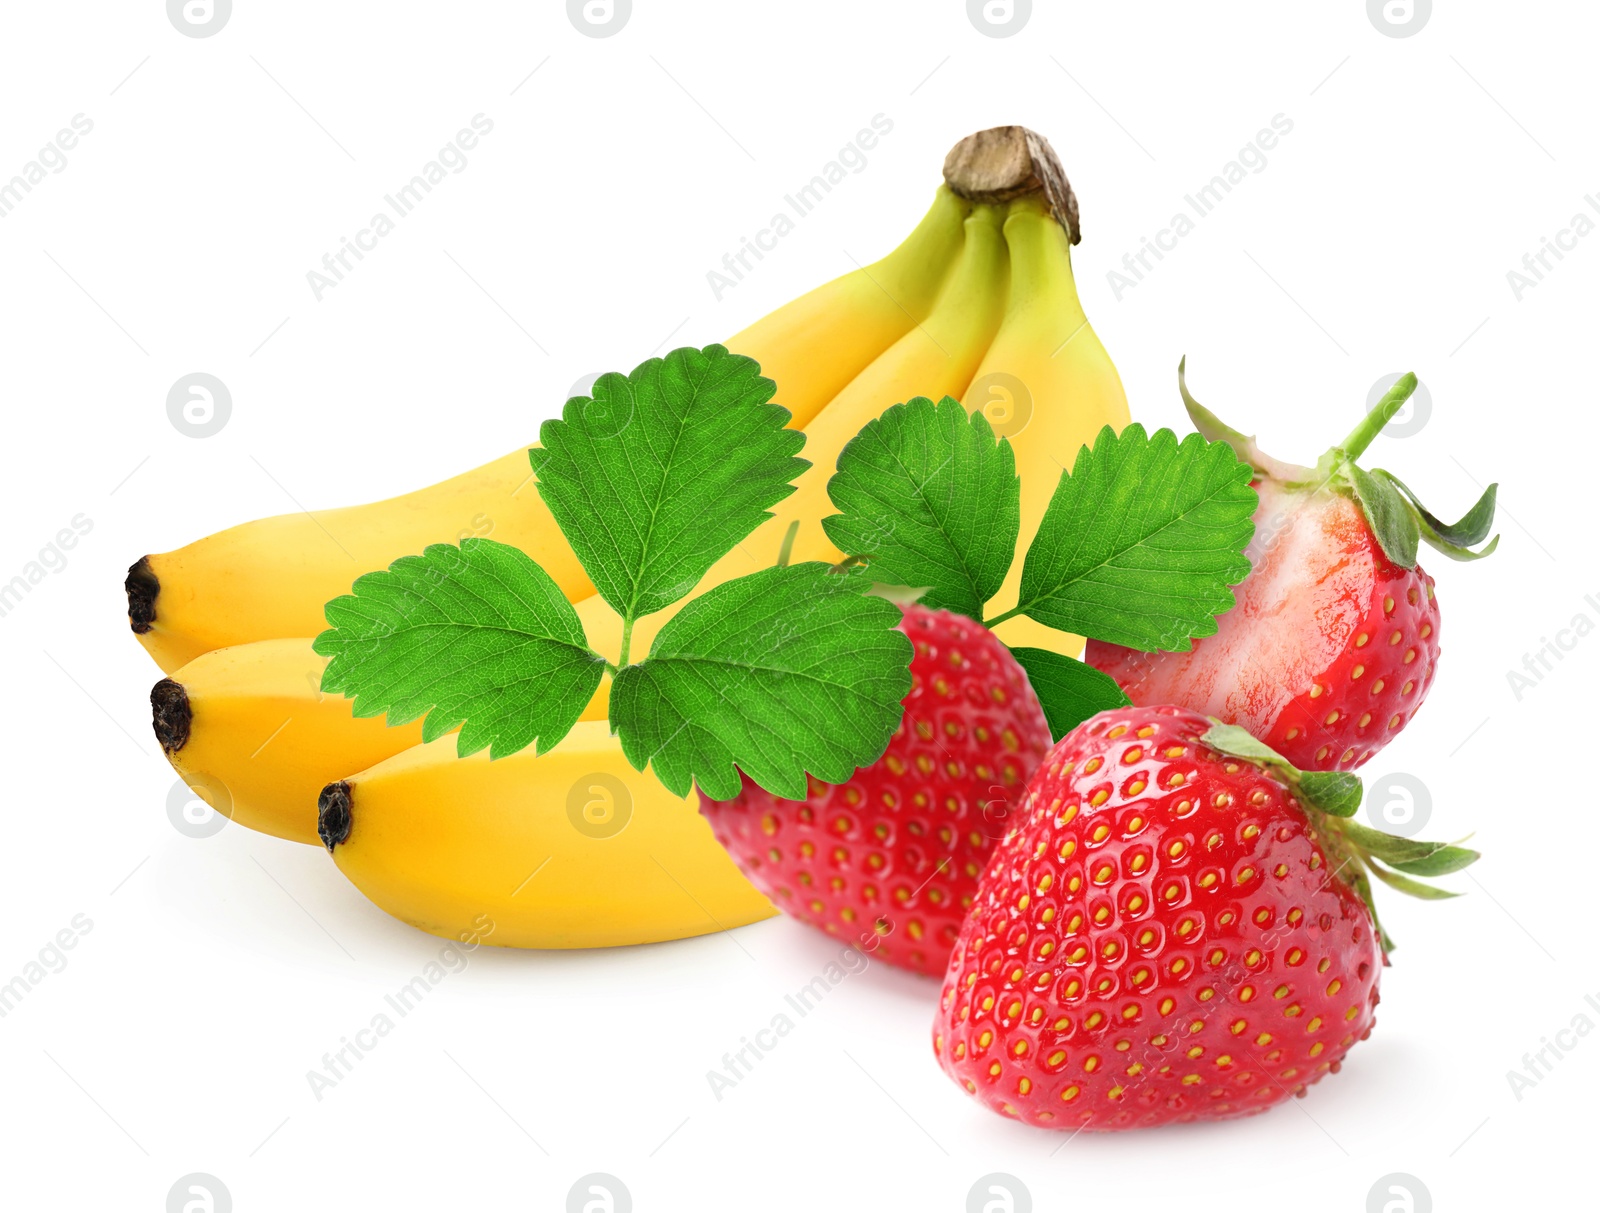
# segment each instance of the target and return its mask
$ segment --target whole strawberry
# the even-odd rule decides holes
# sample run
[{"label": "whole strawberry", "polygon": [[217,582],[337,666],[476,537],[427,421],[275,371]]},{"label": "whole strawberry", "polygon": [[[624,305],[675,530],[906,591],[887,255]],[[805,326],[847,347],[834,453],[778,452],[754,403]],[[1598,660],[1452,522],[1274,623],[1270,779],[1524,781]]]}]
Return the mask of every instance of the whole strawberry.
[{"label": "whole strawberry", "polygon": [[700,802],[715,834],[754,885],[786,912],[829,933],[865,943],[877,958],[924,974],[941,975],[994,843],[1006,833],[1009,809],[1052,742],[1044,715],[1021,667],[989,629],[959,614],[910,605],[900,628],[913,641],[912,688],[905,697],[903,721],[880,760],[841,785],[814,782],[805,802],[778,798],[745,779],[743,791],[732,800]]},{"label": "whole strawberry", "polygon": [[1353,462],[1415,389],[1415,377],[1406,375],[1343,444],[1329,451],[1315,469],[1283,464],[1261,453],[1254,440],[1228,428],[1182,390],[1195,426],[1209,439],[1228,441],[1257,471],[1256,533],[1247,552],[1253,572],[1235,591],[1236,606],[1218,618],[1218,631],[1183,652],[1147,653],[1090,639],[1084,659],[1113,678],[1136,704],[1178,704],[1239,724],[1304,770],[1349,770],[1372,758],[1416,714],[1432,684],[1440,651],[1440,618],[1432,580],[1415,561],[1420,538],[1451,558],[1469,560],[1490,554],[1498,538],[1474,553],[1492,525],[1496,489],[1493,484],[1461,522],[1445,524],[1424,509],[1405,485],[1382,469],[1367,473]]},{"label": "whole strawberry", "polygon": [[1384,955],[1383,936],[1371,909],[1368,873],[1418,895],[1445,895],[1407,876],[1443,874],[1471,863],[1474,852],[1390,837],[1343,817],[1360,803],[1359,782],[1351,774],[1298,772],[1236,727],[1220,726],[1193,711],[1169,706],[1122,708],[1095,716],[1057,743],[1028,785],[1015,831],[997,847],[950,959],[934,1028],[934,1050],[943,1068],[970,1093],[1000,1114],[1065,1130],[1110,1130],[1253,1114],[1305,1091],[1371,1031]]}]

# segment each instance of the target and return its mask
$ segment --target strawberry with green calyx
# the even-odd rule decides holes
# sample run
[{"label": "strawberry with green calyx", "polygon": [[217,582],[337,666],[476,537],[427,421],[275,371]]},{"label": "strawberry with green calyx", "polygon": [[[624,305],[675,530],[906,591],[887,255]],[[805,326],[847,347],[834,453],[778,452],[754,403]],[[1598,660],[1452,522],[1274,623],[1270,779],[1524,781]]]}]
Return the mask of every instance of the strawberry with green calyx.
[{"label": "strawberry with green calyx", "polygon": [[952,954],[934,1026],[933,1050],[947,1073],[986,1107],[1029,1123],[1069,1130],[1111,1130],[1250,1115],[1282,1102],[1338,1068],[1349,1048],[1370,1033],[1387,943],[1372,909],[1369,875],[1417,897],[1451,897],[1422,879],[1461,870],[1478,856],[1460,847],[1395,838],[1351,820],[1361,800],[1360,781],[1346,772],[1302,772],[1243,731],[1186,709],[1166,706],[1108,710],[1077,728],[1054,747],[1026,788],[1016,829],[998,845]]},{"label": "strawberry with green calyx", "polygon": [[1250,548],[1251,574],[1235,591],[1237,604],[1220,618],[1216,634],[1197,640],[1191,651],[1154,654],[1091,638],[1084,659],[1115,680],[1135,703],[1177,704],[1237,723],[1306,770],[1349,770],[1367,761],[1413,717],[1431,686],[1438,665],[1440,621],[1433,580],[1416,562],[1420,542],[1455,560],[1478,560],[1496,549],[1498,535],[1479,549],[1492,527],[1497,486],[1492,485],[1460,521],[1447,524],[1423,507],[1411,489],[1386,470],[1363,470],[1355,461],[1416,389],[1415,375],[1404,375],[1341,444],[1330,449],[1313,468],[1283,463],[1262,452],[1254,439],[1228,427],[1189,395],[1180,363],[1180,390],[1196,429],[1209,440],[1227,443],[1256,472],[1252,484],[1261,498]]},{"label": "strawberry with green calyx", "polygon": [[989,615],[1018,548],[1020,487],[1010,443],[956,401],[920,398],[890,408],[846,446],[828,490],[840,513],[823,522],[851,568],[883,585],[921,587],[898,595],[914,651],[901,725],[881,758],[838,785],[813,779],[804,800],[777,796],[747,779],[737,796],[721,801],[702,796],[701,811],[748,878],[782,909],[812,926],[855,940],[882,960],[931,976],[941,974],[992,847],[1009,827],[1011,805],[1051,743],[1097,712],[1129,701],[1109,678],[1074,659],[1041,647],[1008,649],[988,627],[1020,614],[1051,627],[1157,648],[1183,646],[1216,628],[1215,616],[1234,601],[1229,588],[1249,572],[1243,557],[1257,500],[1248,486],[1250,471],[1225,444],[1130,426],[1119,435],[1107,428],[1059,479],[1049,508],[1026,552],[1016,606]]}]

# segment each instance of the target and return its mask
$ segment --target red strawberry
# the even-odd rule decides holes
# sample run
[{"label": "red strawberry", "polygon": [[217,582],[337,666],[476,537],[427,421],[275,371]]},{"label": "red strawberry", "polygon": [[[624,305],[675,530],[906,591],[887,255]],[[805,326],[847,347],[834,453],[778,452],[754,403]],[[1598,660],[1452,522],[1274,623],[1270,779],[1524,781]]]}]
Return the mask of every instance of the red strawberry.
[{"label": "red strawberry", "polygon": [[882,960],[932,976],[940,976],[993,845],[1005,833],[1007,809],[1052,743],[1044,715],[1023,671],[1006,647],[982,625],[961,615],[910,605],[899,627],[914,642],[911,689],[904,699],[903,721],[882,757],[841,785],[814,782],[805,802],[776,797],[746,779],[741,793],[730,801],[701,801],[701,812],[749,879],[784,911],[829,933],[863,941]]},{"label": "red strawberry", "polygon": [[1222,424],[1182,390],[1197,429],[1209,439],[1226,441],[1259,472],[1254,484],[1260,496],[1249,578],[1235,589],[1236,606],[1220,617],[1216,634],[1193,643],[1192,651],[1150,654],[1091,639],[1084,659],[1116,680],[1135,704],[1177,704],[1237,723],[1305,770],[1350,770],[1371,758],[1412,718],[1430,689],[1439,653],[1439,613],[1432,579],[1415,563],[1419,537],[1456,560],[1488,556],[1498,540],[1473,553],[1492,525],[1496,488],[1493,484],[1460,523],[1446,525],[1425,510],[1400,481],[1381,469],[1368,474],[1353,463],[1415,387],[1415,376],[1406,376],[1342,445],[1328,452],[1315,470],[1283,464],[1262,454],[1253,441]]},{"label": "red strawberry", "polygon": [[1354,775],[1299,773],[1240,731],[1176,707],[1132,707],[1101,713],[1066,736],[1049,754],[1027,787],[1016,828],[997,848],[951,957],[935,1023],[934,1050],[945,1070],[970,1093],[1001,1114],[1054,1128],[1103,1130],[1242,1116],[1273,1107],[1331,1071],[1372,1026],[1384,948],[1368,899],[1367,873],[1422,896],[1443,894],[1401,874],[1434,875],[1459,869],[1477,857],[1469,851],[1395,839],[1342,817],[1360,802]]}]

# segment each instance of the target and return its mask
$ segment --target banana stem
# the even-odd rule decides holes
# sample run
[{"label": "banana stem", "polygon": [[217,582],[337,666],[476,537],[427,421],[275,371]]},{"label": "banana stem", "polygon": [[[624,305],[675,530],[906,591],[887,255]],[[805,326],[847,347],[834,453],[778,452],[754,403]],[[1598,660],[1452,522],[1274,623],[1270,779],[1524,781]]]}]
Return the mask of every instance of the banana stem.
[{"label": "banana stem", "polygon": [[1416,389],[1418,381],[1414,373],[1406,372],[1338,447],[1352,461],[1358,458],[1406,402]]},{"label": "banana stem", "polygon": [[1081,240],[1077,200],[1054,151],[1044,137],[1027,128],[1015,125],[993,128],[970,135],[951,148],[944,165],[944,180],[955,194],[970,201],[1001,203],[1027,195],[1042,195],[1050,213],[1067,233],[1072,245]]}]

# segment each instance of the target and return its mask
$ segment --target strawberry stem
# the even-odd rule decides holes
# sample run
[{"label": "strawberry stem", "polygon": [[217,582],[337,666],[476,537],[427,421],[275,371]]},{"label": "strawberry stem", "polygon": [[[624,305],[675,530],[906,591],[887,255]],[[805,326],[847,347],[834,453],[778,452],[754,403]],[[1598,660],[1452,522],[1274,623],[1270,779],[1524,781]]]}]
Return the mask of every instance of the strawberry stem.
[{"label": "strawberry stem", "polygon": [[1356,460],[1397,413],[1417,388],[1418,381],[1414,373],[1406,372],[1337,448],[1350,461]]}]

